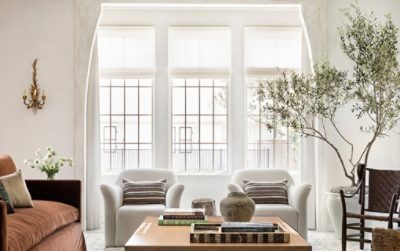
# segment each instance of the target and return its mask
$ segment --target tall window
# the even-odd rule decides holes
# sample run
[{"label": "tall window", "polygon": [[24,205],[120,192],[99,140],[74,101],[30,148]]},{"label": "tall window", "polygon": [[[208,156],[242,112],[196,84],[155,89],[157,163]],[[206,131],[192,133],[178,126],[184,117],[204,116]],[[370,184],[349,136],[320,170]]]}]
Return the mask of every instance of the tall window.
[{"label": "tall window", "polygon": [[266,128],[265,123],[274,119],[274,114],[269,114],[264,111],[263,105],[257,97],[257,91],[259,80],[271,80],[280,75],[281,70],[297,71],[301,71],[301,59],[302,37],[301,28],[282,28],[260,27],[246,27],[245,32],[245,59],[247,90],[247,167],[252,168],[283,168],[294,171],[300,169],[300,137],[290,129],[284,127],[271,131]]},{"label": "tall window", "polygon": [[227,170],[228,146],[228,111],[227,107],[228,91],[228,81],[230,74],[230,29],[226,27],[169,27],[169,70],[172,92],[172,138],[172,166],[175,171],[198,173],[223,172]]},{"label": "tall window", "polygon": [[135,27],[117,28],[102,28],[98,34],[99,69],[100,123],[101,163],[102,173],[106,173],[135,168],[152,168],[152,135],[153,113],[152,103],[153,89],[153,79],[155,60],[155,36],[153,27]]}]

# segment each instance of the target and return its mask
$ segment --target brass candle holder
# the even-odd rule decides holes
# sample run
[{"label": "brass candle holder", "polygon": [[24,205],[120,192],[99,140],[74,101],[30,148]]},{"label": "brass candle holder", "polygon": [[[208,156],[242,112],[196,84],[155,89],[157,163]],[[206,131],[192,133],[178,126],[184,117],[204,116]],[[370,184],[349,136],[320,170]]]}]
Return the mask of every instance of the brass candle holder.
[{"label": "brass candle holder", "polygon": [[[38,59],[36,58],[33,63],[32,65],[33,69],[32,78],[32,83],[29,88],[29,93],[25,88],[24,92],[23,96],[22,96],[24,104],[26,105],[27,109],[31,109],[32,108],[33,110],[42,109],[46,101],[46,96],[44,91],[43,89],[43,93],[41,93],[41,89],[39,87],[37,79],[37,63]],[[29,98],[28,100],[28,96],[29,94]]]}]

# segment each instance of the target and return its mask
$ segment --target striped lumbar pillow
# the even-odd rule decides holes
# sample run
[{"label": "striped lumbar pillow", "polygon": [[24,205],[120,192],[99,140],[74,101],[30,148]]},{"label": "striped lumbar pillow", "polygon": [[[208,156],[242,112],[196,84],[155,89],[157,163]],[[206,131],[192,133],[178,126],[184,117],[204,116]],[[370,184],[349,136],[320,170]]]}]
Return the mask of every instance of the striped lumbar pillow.
[{"label": "striped lumbar pillow", "polygon": [[288,204],[287,185],[288,180],[284,180],[276,182],[263,182],[247,180],[243,180],[245,185],[244,190],[247,195],[254,200],[256,204]]},{"label": "striped lumbar pillow", "polygon": [[166,190],[166,186],[167,180],[163,179],[158,181],[138,181],[136,182],[124,179],[122,180],[123,188],[123,204],[126,205],[154,204],[165,204]]}]

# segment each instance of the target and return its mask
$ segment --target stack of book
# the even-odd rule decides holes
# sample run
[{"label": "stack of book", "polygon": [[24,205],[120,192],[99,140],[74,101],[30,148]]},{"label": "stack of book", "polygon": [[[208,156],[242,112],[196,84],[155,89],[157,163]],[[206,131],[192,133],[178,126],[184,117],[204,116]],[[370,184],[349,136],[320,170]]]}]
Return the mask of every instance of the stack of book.
[{"label": "stack of book", "polygon": [[190,243],[288,243],[290,240],[290,233],[286,232],[280,225],[268,222],[253,223],[251,222],[226,222],[221,224],[193,224],[191,229],[190,238]]},{"label": "stack of book", "polygon": [[181,209],[168,209],[164,210],[164,214],[159,217],[158,224],[164,226],[189,226],[194,223],[206,223],[207,221],[207,217],[205,214],[205,210],[203,209],[183,209],[179,208]]}]

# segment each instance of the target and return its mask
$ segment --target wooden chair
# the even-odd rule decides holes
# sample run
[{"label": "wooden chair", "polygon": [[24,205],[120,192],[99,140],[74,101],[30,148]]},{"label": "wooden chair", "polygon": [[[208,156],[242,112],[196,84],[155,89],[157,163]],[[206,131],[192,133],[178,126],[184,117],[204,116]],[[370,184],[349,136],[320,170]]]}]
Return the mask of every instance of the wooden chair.
[{"label": "wooden chair", "polygon": [[[371,239],[365,239],[365,232],[372,232],[372,228],[365,227],[365,222],[366,220],[387,222],[388,229],[393,229],[393,223],[397,222],[398,226],[400,223],[400,219],[392,217],[397,210],[400,191],[400,170],[380,170],[367,168],[362,164],[357,167],[357,172],[359,180],[358,184],[358,188],[352,195],[345,195],[342,189],[340,193],[343,211],[342,228],[342,251],[346,251],[346,245],[347,241],[354,241],[360,243],[360,249],[364,249],[364,243],[371,243]],[[347,212],[345,199],[354,197],[359,192],[359,202],[361,206],[361,209],[359,213]],[[347,218],[359,219],[360,223],[347,223]],[[358,230],[360,233],[347,235],[347,229]],[[365,201],[366,189],[368,185],[368,203],[367,208]],[[374,213],[383,213],[386,215],[368,215],[367,212]],[[369,181],[367,184],[367,176]]]}]

